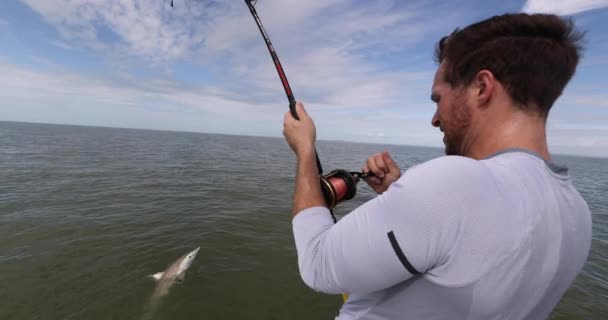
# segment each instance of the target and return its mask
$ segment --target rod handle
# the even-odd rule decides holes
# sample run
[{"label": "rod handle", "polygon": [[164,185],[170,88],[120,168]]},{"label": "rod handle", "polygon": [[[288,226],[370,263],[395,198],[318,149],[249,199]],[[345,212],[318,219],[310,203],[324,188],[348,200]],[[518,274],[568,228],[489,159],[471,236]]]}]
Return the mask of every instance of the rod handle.
[{"label": "rod handle", "polygon": [[[297,120],[299,121],[300,119],[296,111],[296,103],[295,98],[290,97],[289,100],[290,102],[289,107],[291,115]],[[316,150],[316,146],[315,148],[315,153],[316,163],[318,168],[319,174],[322,174],[323,170],[320,160],[318,156],[318,152]]]}]

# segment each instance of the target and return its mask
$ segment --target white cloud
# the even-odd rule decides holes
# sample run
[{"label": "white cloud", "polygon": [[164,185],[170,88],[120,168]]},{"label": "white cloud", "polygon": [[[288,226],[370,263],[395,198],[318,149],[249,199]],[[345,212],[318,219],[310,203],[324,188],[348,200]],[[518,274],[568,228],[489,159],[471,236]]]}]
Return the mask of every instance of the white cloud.
[{"label": "white cloud", "polygon": [[523,12],[530,13],[549,13],[561,15],[571,15],[587,11],[608,7],[608,0],[562,0],[558,1],[552,0],[527,0],[522,9]]},{"label": "white cloud", "polygon": [[[287,110],[286,104],[262,103],[251,103],[230,99],[228,94],[217,88],[202,87],[198,88],[184,86],[177,82],[164,80],[153,80],[142,82],[130,78],[120,81],[82,75],[55,68],[49,71],[43,71],[39,68],[19,66],[0,59],[0,113],[0,119],[5,120],[161,129],[170,130],[277,136],[281,135],[283,115]],[[404,106],[404,112],[393,112],[385,110],[374,112],[373,116],[357,117],[348,109],[323,104],[307,103],[306,107],[319,126],[319,139],[344,139],[360,141],[425,145],[436,143],[441,139],[435,139],[438,133],[430,126],[428,121],[421,121],[407,114],[416,106]],[[427,112],[426,119],[432,112],[432,107],[424,106]]]},{"label": "white cloud", "polygon": [[[563,100],[563,104],[568,105],[580,107],[587,107],[608,108],[608,94],[603,93],[591,93],[589,94],[571,94],[564,96]],[[598,90],[600,92],[603,90]]]},{"label": "white cloud", "polygon": [[[370,59],[364,55],[371,51],[387,53],[397,44],[402,49],[426,34],[433,32],[449,23],[449,19],[436,24],[426,24],[419,9],[394,9],[391,1],[366,2],[366,6],[354,6],[348,1],[333,1],[325,6],[306,10],[299,8],[307,6],[308,2],[298,1],[291,3],[265,1],[268,5],[259,9],[277,50],[297,98],[302,100],[321,104],[346,107],[380,106],[393,105],[416,94],[427,91],[432,77],[429,72],[408,73],[403,71],[380,69],[379,64],[390,62]],[[256,29],[256,33],[248,50],[238,46],[232,52],[230,63],[231,71],[245,82],[250,92],[277,93],[265,96],[276,101],[283,98],[277,75]],[[302,12],[309,12],[299,17],[298,23],[292,23],[281,18],[282,12]],[[429,60],[433,49],[429,47]],[[405,61],[407,57],[400,57],[399,61]],[[247,23],[256,28],[252,21]],[[332,14],[323,14],[327,10]]]},{"label": "white cloud", "polygon": [[601,126],[597,127],[591,126],[563,125],[559,124],[549,126],[547,135],[550,149],[560,153],[599,156],[606,157],[608,148],[608,136],[606,133],[608,130],[608,126]]},{"label": "white cloud", "polygon": [[74,47],[68,44],[64,41],[51,41],[50,43],[55,46],[66,50],[73,50],[74,48]]},{"label": "white cloud", "polygon": [[140,58],[143,57],[150,61],[160,62],[179,58],[194,47],[200,44],[200,39],[192,35],[193,32],[200,32],[204,26],[205,14],[213,14],[216,9],[202,10],[208,8],[179,6],[172,10],[168,3],[163,1],[125,1],[113,0],[109,1],[87,0],[70,1],[64,0],[22,0],[47,21],[58,29],[68,41],[83,41],[90,47]]},{"label": "white cloud", "polygon": [[[190,113],[207,116],[200,120],[201,126],[190,129],[196,131],[206,131],[204,125],[211,123],[215,119],[223,117],[234,117],[240,114],[247,114],[249,118],[256,119],[255,114],[271,114],[276,107],[271,105],[255,105],[226,99],[219,90],[196,88],[182,88],[177,83],[162,81],[151,81],[141,84],[136,81],[119,83],[100,78],[89,77],[62,71],[46,72],[9,64],[0,60],[0,85],[3,89],[0,93],[1,109],[0,116],[6,119],[40,122],[57,122],[42,118],[37,118],[37,114],[30,114],[12,106],[19,105],[31,105],[38,109],[44,109],[48,113],[72,111],[78,113],[85,124],[111,125],[124,116],[139,117],[143,118],[153,115],[161,121],[160,113],[186,116]],[[118,112],[96,119],[100,112],[112,109]],[[175,121],[169,129],[177,130],[183,127],[181,123]],[[154,127],[143,120],[138,127]],[[278,117],[283,113],[277,109],[275,113]]]},{"label": "white cloud", "polygon": [[[214,71],[215,81],[231,99],[264,103],[284,101],[282,88],[258,30],[243,2],[176,1],[174,9],[170,8],[167,1],[144,2],[135,0],[120,1],[116,0],[22,0],[63,34],[64,40],[52,42],[63,48],[87,46],[100,51],[118,63],[164,65],[168,70],[174,61],[192,62]],[[401,48],[450,23],[448,18],[433,24],[426,23],[425,7],[419,5],[396,9],[396,2],[389,0],[376,1],[355,6],[349,0],[312,0],[259,1],[258,10],[281,58],[297,98],[319,104],[338,106],[390,105],[408,98],[419,89],[412,84],[423,78],[425,91],[430,78],[428,73],[407,74],[403,72],[380,70],[377,65],[387,62],[365,59],[363,51],[381,46],[384,53],[390,51],[391,47]],[[409,81],[409,86],[403,87],[404,81]]]}]

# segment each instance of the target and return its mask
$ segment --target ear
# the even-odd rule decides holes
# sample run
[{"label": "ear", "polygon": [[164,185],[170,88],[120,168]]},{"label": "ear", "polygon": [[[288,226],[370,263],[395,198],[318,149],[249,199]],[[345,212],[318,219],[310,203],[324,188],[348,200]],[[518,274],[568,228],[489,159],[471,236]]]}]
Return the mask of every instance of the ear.
[{"label": "ear", "polygon": [[497,81],[494,76],[492,72],[486,69],[484,69],[479,71],[473,80],[473,85],[475,96],[476,101],[478,105],[482,106],[487,106],[492,98],[495,94],[496,87],[497,85]]}]

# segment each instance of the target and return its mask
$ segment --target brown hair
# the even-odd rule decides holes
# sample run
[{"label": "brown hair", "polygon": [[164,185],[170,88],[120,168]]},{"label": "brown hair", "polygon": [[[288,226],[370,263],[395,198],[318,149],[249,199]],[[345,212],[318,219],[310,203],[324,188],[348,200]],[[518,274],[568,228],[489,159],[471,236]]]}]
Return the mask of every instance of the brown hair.
[{"label": "brown hair", "polygon": [[579,60],[584,34],[576,30],[573,22],[554,15],[538,14],[529,15],[521,13],[496,16],[469,26],[461,30],[457,29],[450,35],[442,38],[438,43],[435,52],[435,60],[439,63],[446,61],[446,80],[453,87],[470,84],[479,71],[485,69],[491,71],[496,79],[504,86],[515,103],[524,110],[539,112],[543,117],[547,115],[551,107],[573,75]]}]

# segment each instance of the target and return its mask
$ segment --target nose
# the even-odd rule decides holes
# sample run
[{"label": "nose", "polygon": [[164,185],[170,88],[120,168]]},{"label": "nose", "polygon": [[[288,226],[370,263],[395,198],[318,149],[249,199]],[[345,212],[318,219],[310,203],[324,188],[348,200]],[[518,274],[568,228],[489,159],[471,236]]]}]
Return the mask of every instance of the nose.
[{"label": "nose", "polygon": [[435,127],[439,127],[440,125],[440,123],[438,115],[438,111],[436,111],[432,118],[432,125]]}]

